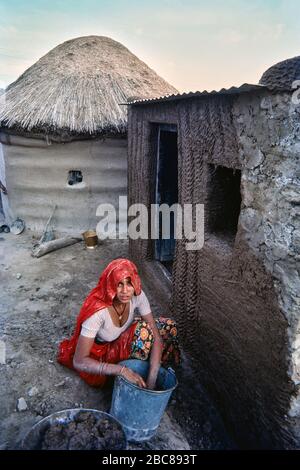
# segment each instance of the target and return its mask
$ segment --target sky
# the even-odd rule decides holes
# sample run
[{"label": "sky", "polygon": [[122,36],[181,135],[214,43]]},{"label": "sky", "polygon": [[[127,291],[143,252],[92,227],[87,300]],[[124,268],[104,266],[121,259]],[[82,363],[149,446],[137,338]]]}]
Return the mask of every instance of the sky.
[{"label": "sky", "polygon": [[238,86],[244,83],[257,83],[265,70],[275,63],[300,54],[300,4],[297,0],[129,0],[0,0],[0,88],[6,86],[15,80],[29,67],[54,47],[68,39],[90,35],[101,35],[110,37],[120,42],[180,91],[218,90],[223,87]]}]

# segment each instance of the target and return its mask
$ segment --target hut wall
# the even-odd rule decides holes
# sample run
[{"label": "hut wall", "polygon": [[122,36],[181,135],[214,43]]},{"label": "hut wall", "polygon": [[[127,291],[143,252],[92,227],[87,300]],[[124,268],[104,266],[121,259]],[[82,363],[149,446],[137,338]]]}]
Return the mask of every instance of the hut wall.
[{"label": "hut wall", "polygon": [[[298,103],[293,101],[291,93],[269,94],[261,99],[256,97],[240,98],[235,105],[234,113],[240,148],[240,158],[244,167],[242,180],[243,204],[240,219],[240,232],[251,250],[263,264],[267,272],[271,275],[275,293],[274,298],[282,314],[286,331],[285,347],[279,342],[273,319],[274,311],[268,321],[270,331],[272,335],[272,352],[286,357],[286,379],[290,386],[288,406],[274,408],[274,415],[281,426],[281,430],[288,430],[289,434],[285,441],[287,447],[293,442],[293,447],[300,447],[300,397],[299,393],[300,375],[300,334],[299,325],[300,303],[300,270],[299,265],[300,243],[300,142],[299,127],[300,107]],[[278,389],[272,388],[270,397],[276,396],[279,403],[287,403],[282,386]],[[284,377],[277,369],[279,381],[283,384]],[[276,369],[275,359],[272,367]]]},{"label": "hut wall", "polygon": [[[5,195],[1,190],[0,197],[1,200],[0,205],[0,223],[2,224],[7,223],[5,224],[10,224],[12,221],[8,200],[8,195]],[[2,183],[3,183],[5,187],[6,185],[5,164],[2,146],[0,142],[0,179]]]},{"label": "hut wall", "polygon": [[[42,231],[55,204],[57,208],[53,220],[54,229],[59,233],[79,233],[90,228],[95,229],[100,218],[96,216],[96,209],[100,203],[111,203],[118,209],[118,196],[127,194],[127,139],[110,138],[103,140],[93,140],[75,141],[68,143],[53,143],[49,145],[43,140],[31,139],[13,135],[1,134],[2,145],[5,163],[6,179],[10,207],[14,217],[20,217],[25,220],[26,226],[36,232]],[[73,170],[81,170],[83,178],[82,182],[72,186],[68,185],[68,173]]]},{"label": "hut wall", "polygon": [[[131,107],[128,126],[129,150],[129,203],[141,202],[149,206],[153,200],[156,160],[156,144],[153,132],[153,122],[175,123],[178,127],[178,153],[179,203],[205,203],[205,211],[210,209],[210,172],[214,165],[241,170],[242,203],[237,232],[234,239],[227,238],[211,231],[206,218],[204,247],[198,251],[185,251],[185,240],[177,240],[173,271],[173,290],[171,308],[179,326],[181,340],[186,349],[198,360],[198,377],[213,396],[229,427],[242,447],[255,448],[273,448],[294,446],[295,432],[295,406],[293,413],[294,424],[287,418],[296,388],[291,378],[291,335],[287,311],[290,307],[290,299],[293,294],[294,340],[296,340],[297,285],[295,266],[296,257],[291,245],[292,227],[284,229],[293,212],[297,211],[299,192],[291,186],[283,198],[277,199],[284,185],[290,183],[297,160],[297,145],[291,136],[295,136],[295,122],[287,124],[287,103],[282,102],[277,116],[271,119],[265,104],[271,98],[264,91],[260,96],[214,97]],[[147,240],[130,240],[130,253],[137,260],[152,258],[152,242]],[[274,269],[278,248],[285,250],[282,262],[277,263],[277,276]],[[281,230],[285,231],[284,240],[279,246]],[[284,308],[281,297],[286,294],[286,304]],[[271,253],[267,241],[272,240]],[[292,288],[287,287],[292,277]],[[265,161],[264,154],[271,156]],[[287,261],[292,255],[293,261]]]},{"label": "hut wall", "polygon": [[[4,185],[5,183],[4,178],[5,180],[4,170],[5,172],[4,160],[1,143],[0,144],[0,180]],[[2,197],[2,192],[0,189],[0,224],[2,225],[4,222],[3,206]],[[0,90],[0,95],[1,93],[1,88]]]}]

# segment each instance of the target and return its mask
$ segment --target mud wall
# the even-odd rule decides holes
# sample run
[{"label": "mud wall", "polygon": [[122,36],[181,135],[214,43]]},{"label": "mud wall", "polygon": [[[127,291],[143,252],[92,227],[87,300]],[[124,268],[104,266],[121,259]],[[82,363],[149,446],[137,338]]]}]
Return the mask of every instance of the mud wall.
[{"label": "mud wall", "polygon": [[[104,140],[93,140],[75,141],[68,143],[52,143],[48,145],[44,140],[30,139],[1,133],[1,139],[5,163],[6,179],[10,208],[14,216],[24,218],[26,226],[39,233],[43,229],[54,205],[58,205],[53,219],[55,231],[62,233],[77,233],[91,228],[95,229],[100,218],[95,216],[97,207],[100,203],[108,203],[118,207],[118,196],[127,194],[127,162],[126,155],[127,141],[123,139],[111,138]],[[82,182],[72,186],[68,185],[68,173],[72,170],[81,170],[83,178]]]},{"label": "mud wall", "polygon": [[[177,240],[173,272],[173,290],[171,307],[179,325],[182,343],[198,361],[198,375],[216,401],[228,425],[243,448],[277,448],[293,446],[293,427],[288,417],[291,400],[297,390],[290,376],[291,354],[288,331],[289,323],[279,296],[282,277],[276,279],[267,259],[267,239],[264,234],[258,241],[260,222],[271,211],[279,224],[285,226],[289,211],[285,216],[276,209],[276,193],[265,194],[269,176],[265,174],[255,180],[254,175],[263,160],[260,153],[273,146],[272,138],[277,132],[265,107],[271,97],[266,91],[254,96],[249,94],[227,97],[212,97],[153,105],[133,106],[129,113],[129,175],[129,203],[142,202],[148,205],[154,201],[156,154],[155,123],[173,123],[178,125],[178,149],[179,203],[205,203],[205,211],[210,209],[211,179],[211,166],[218,165],[241,171],[242,204],[237,232],[233,238],[212,232],[206,222],[204,248],[194,252],[185,251],[185,240]],[[152,259],[152,242],[147,240],[130,240],[131,255],[139,259]],[[282,169],[281,141],[277,147],[278,164],[270,163],[271,179],[276,181],[280,175],[286,181]],[[283,125],[287,118],[287,108],[283,105],[281,116],[277,123]],[[260,196],[260,203],[252,207],[250,201]],[[279,240],[275,237],[272,243],[276,252]],[[290,208],[283,204],[283,212]],[[286,134],[295,132],[292,127]],[[265,245],[265,249],[257,249],[261,245]],[[256,225],[253,213],[258,219]]]},{"label": "mud wall", "polygon": [[[6,195],[1,191],[0,197],[1,201],[0,206],[0,223],[3,224],[9,224],[13,221],[11,212],[10,211],[8,199],[8,195]],[[2,183],[6,186],[5,165],[5,164],[2,145],[0,142],[0,179]],[[5,213],[5,218],[4,216]]]},{"label": "mud wall", "polygon": [[[262,260],[266,270],[272,277],[277,302],[285,320],[287,335],[287,349],[281,354],[286,354],[287,362],[287,375],[293,389],[286,412],[281,418],[284,422],[284,426],[292,433],[295,447],[300,446],[300,398],[299,394],[300,376],[300,331],[299,327],[300,311],[300,202],[300,134],[299,130],[300,114],[300,105],[293,102],[291,93],[272,93],[259,99],[255,96],[249,96],[247,100],[242,97],[237,101],[233,111],[239,141],[240,157],[244,167],[242,180],[243,204],[240,219],[240,230],[253,253]],[[277,336],[274,331],[273,343]]]}]

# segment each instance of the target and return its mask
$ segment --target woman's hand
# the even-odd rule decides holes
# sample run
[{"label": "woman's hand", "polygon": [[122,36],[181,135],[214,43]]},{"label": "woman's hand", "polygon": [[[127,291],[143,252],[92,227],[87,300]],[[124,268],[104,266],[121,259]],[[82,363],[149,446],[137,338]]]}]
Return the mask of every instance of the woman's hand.
[{"label": "woman's hand", "polygon": [[138,374],[131,370],[130,368],[124,367],[121,376],[123,377],[130,382],[142,388],[146,388],[146,384],[142,377]]},{"label": "woman's hand", "polygon": [[147,388],[151,390],[153,390],[154,389],[156,384],[157,375],[157,373],[155,377],[152,376],[148,376],[146,383]]},{"label": "woman's hand", "polygon": [[144,316],[144,320],[148,323],[152,332],[154,340],[150,356],[150,364],[149,371],[146,383],[147,389],[153,390],[155,387],[158,374],[161,363],[161,359],[163,350],[163,341],[157,327],[156,322],[151,312]]}]

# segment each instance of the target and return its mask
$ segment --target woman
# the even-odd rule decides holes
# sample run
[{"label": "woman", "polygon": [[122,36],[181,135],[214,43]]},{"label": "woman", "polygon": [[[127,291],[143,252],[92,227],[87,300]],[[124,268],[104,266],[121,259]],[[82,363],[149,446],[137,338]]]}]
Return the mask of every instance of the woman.
[{"label": "woman", "polygon": [[[135,264],[128,260],[119,258],[113,261],[107,266],[100,277],[98,284],[90,293],[86,299],[78,316],[75,332],[71,339],[62,341],[59,347],[58,362],[70,368],[75,369],[86,382],[93,386],[103,386],[110,375],[120,375],[129,381],[141,387],[154,389],[161,361],[165,363],[173,360],[178,363],[180,357],[175,323],[171,320],[160,317],[158,320],[154,320],[147,297],[141,289],[141,283]],[[138,374],[126,367],[120,365],[117,363],[130,357],[145,360],[150,357],[149,373],[146,381]],[[142,318],[138,321],[134,321],[134,311],[137,307]]]}]

